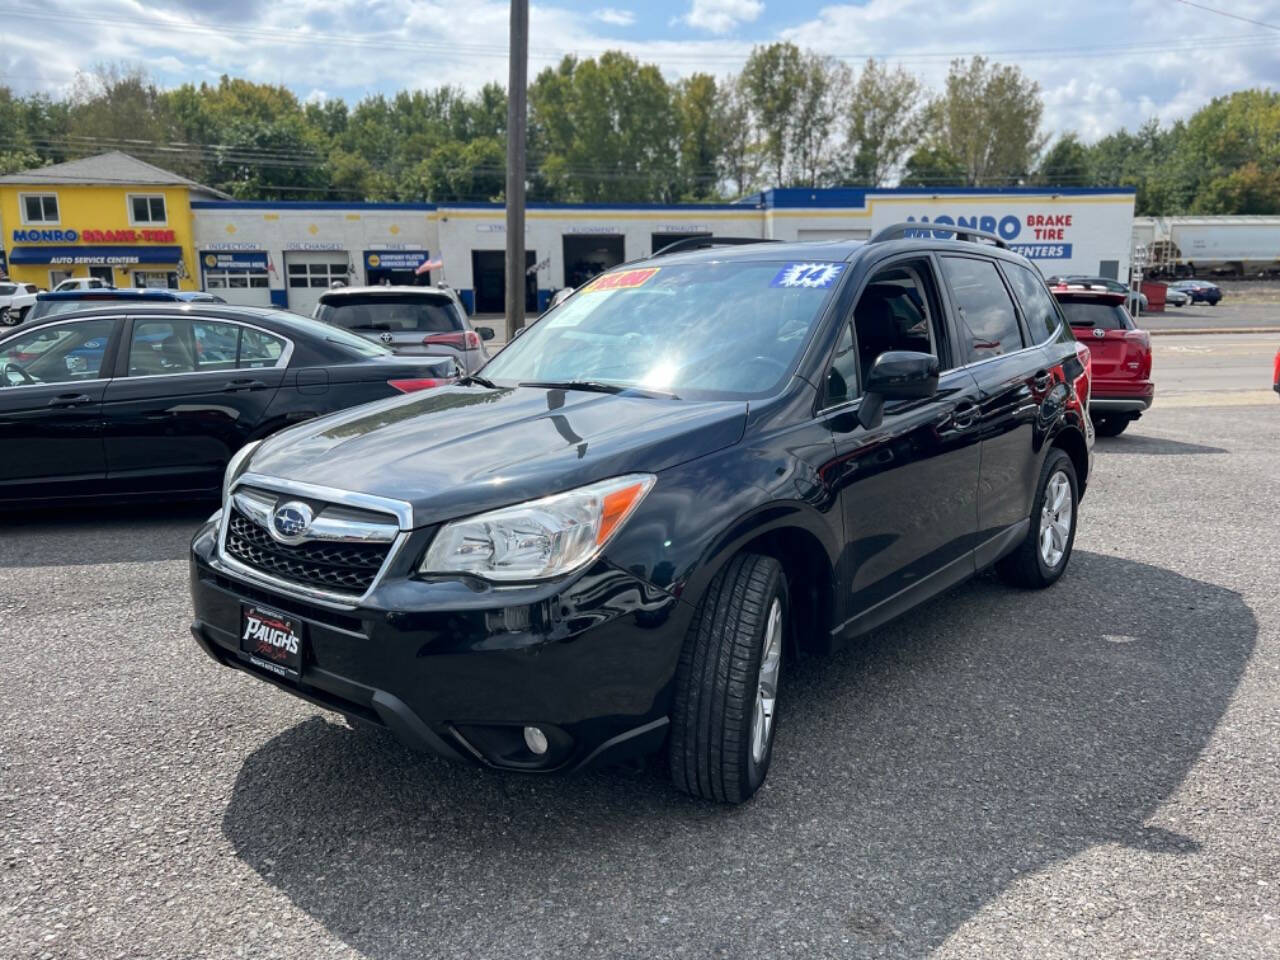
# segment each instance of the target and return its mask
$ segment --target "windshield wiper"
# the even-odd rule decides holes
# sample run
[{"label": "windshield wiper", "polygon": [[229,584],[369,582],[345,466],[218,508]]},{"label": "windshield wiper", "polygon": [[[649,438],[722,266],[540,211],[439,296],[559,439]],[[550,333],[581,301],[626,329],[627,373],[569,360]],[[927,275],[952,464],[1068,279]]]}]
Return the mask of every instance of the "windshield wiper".
[{"label": "windshield wiper", "polygon": [[518,386],[551,389],[575,390],[611,394],[629,393],[647,397],[679,399],[674,393],[652,390],[636,386],[610,383],[593,380],[570,380],[566,381],[521,381]]},{"label": "windshield wiper", "polygon": [[465,385],[474,383],[490,389],[497,389],[496,385],[491,381],[477,374],[470,374],[457,382],[461,385]]}]

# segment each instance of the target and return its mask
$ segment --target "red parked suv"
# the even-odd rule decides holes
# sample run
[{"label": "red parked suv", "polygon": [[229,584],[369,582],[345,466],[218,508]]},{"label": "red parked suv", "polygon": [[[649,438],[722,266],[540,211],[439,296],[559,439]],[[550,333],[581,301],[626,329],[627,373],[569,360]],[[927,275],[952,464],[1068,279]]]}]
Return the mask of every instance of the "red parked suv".
[{"label": "red parked suv", "polygon": [[1152,356],[1150,335],[1137,327],[1125,306],[1125,295],[1102,287],[1079,283],[1064,283],[1054,286],[1052,290],[1077,338],[1087,344],[1092,358],[1092,388],[1089,410],[1097,434],[1104,437],[1118,436],[1151,405],[1154,397],[1154,385],[1151,380]]}]

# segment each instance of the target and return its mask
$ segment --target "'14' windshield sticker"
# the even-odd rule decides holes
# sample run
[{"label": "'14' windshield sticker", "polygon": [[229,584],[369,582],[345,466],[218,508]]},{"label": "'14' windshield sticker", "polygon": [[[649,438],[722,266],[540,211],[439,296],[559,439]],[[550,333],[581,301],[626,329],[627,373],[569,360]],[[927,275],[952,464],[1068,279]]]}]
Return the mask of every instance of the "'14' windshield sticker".
[{"label": "'14' windshield sticker", "polygon": [[771,287],[822,289],[830,287],[843,271],[845,264],[841,263],[815,262],[800,262],[789,264],[779,271],[770,284]]}]

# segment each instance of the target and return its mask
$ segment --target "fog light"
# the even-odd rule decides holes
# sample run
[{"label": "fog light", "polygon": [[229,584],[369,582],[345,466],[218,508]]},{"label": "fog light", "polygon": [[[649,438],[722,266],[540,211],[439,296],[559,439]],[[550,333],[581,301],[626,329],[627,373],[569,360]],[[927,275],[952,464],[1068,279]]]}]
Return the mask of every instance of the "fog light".
[{"label": "fog light", "polygon": [[523,732],[525,744],[532,753],[540,756],[545,754],[548,749],[548,740],[544,732],[536,726],[525,726]]}]

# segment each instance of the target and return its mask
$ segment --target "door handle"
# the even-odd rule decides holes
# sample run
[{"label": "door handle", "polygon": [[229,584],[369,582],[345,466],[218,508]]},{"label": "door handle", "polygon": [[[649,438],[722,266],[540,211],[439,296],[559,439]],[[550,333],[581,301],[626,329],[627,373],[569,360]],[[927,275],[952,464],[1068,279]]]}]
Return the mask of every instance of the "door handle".
[{"label": "door handle", "polygon": [[1041,371],[1035,375],[1032,382],[1034,389],[1038,391],[1045,391],[1053,384],[1053,378],[1051,373],[1047,371]]},{"label": "door handle", "polygon": [[224,392],[234,392],[264,389],[268,386],[263,380],[243,378],[229,381],[224,387]]},{"label": "door handle", "polygon": [[56,396],[48,402],[48,406],[58,408],[67,408],[89,403],[93,402],[93,398],[87,394],[62,394]]},{"label": "door handle", "polygon": [[953,410],[951,417],[952,425],[959,430],[964,430],[972,427],[977,420],[980,411],[978,405],[970,401],[964,401]]}]

